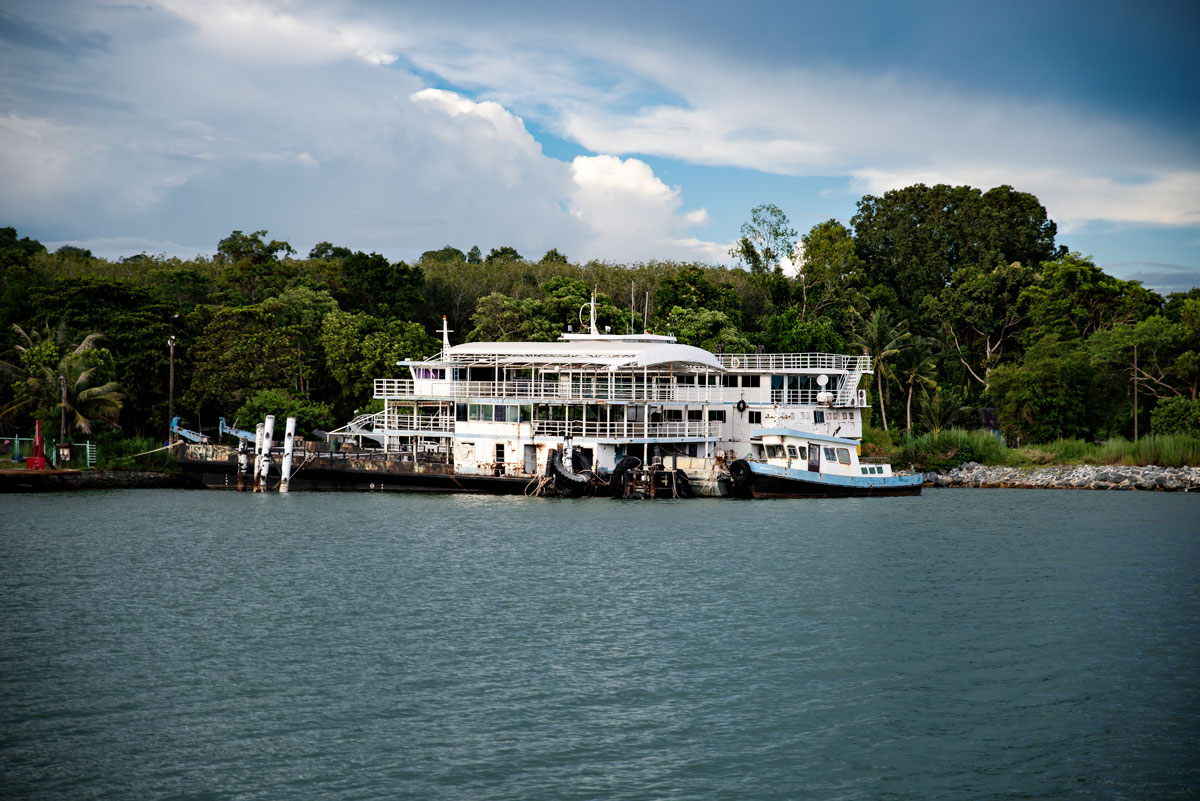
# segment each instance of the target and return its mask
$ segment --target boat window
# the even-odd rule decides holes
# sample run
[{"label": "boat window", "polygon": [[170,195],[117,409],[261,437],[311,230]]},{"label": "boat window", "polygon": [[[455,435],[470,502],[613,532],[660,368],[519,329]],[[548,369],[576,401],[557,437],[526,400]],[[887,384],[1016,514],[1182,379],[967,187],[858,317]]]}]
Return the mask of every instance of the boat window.
[{"label": "boat window", "polygon": [[861,468],[862,475],[863,473],[864,475],[868,473],[868,468],[864,466],[864,467]]},{"label": "boat window", "polygon": [[721,378],[721,385],[724,387],[732,387],[736,388],[738,385],[738,375],[723,375]]},{"label": "boat window", "polygon": [[849,452],[847,448],[837,448],[837,459],[841,464],[850,465],[851,461]]},{"label": "boat window", "polygon": [[519,407],[519,422],[529,422],[532,417],[533,407],[529,405],[523,405]]},{"label": "boat window", "polygon": [[825,423],[825,412],[822,410],[814,410],[813,414],[815,423]]},{"label": "boat window", "polygon": [[799,458],[796,447],[793,445],[786,445],[788,456],[792,458]]},{"label": "boat window", "polygon": [[824,447],[824,457],[826,461],[836,461],[837,458],[834,447]]},{"label": "boat window", "polygon": [[752,425],[761,425],[762,421],[762,413],[758,411],[750,411],[748,414],[748,423]]},{"label": "boat window", "polygon": [[742,387],[752,387],[756,388],[760,386],[760,375],[743,375],[741,378],[741,383]]},{"label": "boat window", "polygon": [[768,458],[784,458],[785,454],[784,447],[779,444],[770,444],[765,446]]},{"label": "boat window", "polygon": [[643,422],[645,419],[645,408],[642,406],[628,406],[626,409],[626,417],[629,422]]},{"label": "boat window", "polygon": [[494,407],[493,418],[495,422],[507,422],[507,407],[503,405],[495,405]]},{"label": "boat window", "polygon": [[667,422],[682,422],[683,418],[683,410],[675,408],[673,409],[664,409],[664,420]]},{"label": "boat window", "polygon": [[459,403],[455,405],[455,417],[456,421],[468,421],[468,406],[464,403]]},{"label": "boat window", "polygon": [[625,407],[620,405],[609,406],[609,418],[610,422],[623,422],[625,417]]},{"label": "boat window", "polygon": [[689,409],[687,413],[687,420],[692,421],[699,422],[703,421],[703,409]]},{"label": "boat window", "polygon": [[691,375],[680,375],[677,380],[679,385],[695,385],[695,376]]},{"label": "boat window", "polygon": [[473,421],[492,421],[492,405],[469,404],[469,419]]},{"label": "boat window", "polygon": [[709,410],[708,415],[709,421],[726,422],[726,411],[722,409],[723,410]]}]

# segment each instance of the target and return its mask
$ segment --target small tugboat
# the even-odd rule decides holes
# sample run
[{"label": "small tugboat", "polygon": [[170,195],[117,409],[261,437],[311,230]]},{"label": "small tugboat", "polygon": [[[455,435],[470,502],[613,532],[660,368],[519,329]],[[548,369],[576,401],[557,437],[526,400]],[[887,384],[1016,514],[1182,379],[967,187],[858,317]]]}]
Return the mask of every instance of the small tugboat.
[{"label": "small tugboat", "polygon": [[858,458],[859,441],[785,428],[761,429],[751,436],[752,459],[737,459],[729,467],[737,496],[758,498],[852,497],[920,495],[923,483],[923,474],[894,475],[886,458]]}]

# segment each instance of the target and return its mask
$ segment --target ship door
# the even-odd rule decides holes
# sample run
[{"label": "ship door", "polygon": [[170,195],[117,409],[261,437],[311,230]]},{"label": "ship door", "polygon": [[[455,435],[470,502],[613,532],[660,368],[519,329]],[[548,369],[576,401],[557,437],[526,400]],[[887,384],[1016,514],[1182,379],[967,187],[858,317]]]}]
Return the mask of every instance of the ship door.
[{"label": "ship door", "polygon": [[820,472],[820,446],[815,444],[810,443],[808,447],[808,470],[812,472]]},{"label": "ship door", "polygon": [[504,471],[505,451],[505,446],[502,442],[495,445],[495,461],[494,474],[496,477],[503,475]]},{"label": "ship door", "polygon": [[531,475],[537,473],[537,449],[535,444],[524,444],[524,472]]}]

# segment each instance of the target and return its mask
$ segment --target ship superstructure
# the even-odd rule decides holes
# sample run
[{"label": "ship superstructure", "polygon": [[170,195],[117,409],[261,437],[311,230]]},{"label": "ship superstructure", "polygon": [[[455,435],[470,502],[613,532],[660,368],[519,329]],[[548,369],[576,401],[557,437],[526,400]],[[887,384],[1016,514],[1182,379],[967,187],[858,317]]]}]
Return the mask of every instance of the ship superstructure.
[{"label": "ship superstructure", "polygon": [[751,451],[751,433],[763,428],[782,427],[844,438],[860,439],[867,396],[857,385],[872,366],[868,356],[816,353],[716,353],[680,343],[671,335],[600,333],[593,321],[587,333],[565,333],[556,342],[486,342],[452,345],[443,325],[443,350],[428,360],[399,362],[404,377],[375,379],[373,396],[385,403],[382,412],[361,416],[333,434],[415,461],[442,462],[455,475],[529,480],[548,473],[547,464],[556,452],[569,454],[566,468],[608,474],[627,456],[646,462],[668,457],[698,484],[713,483],[712,472]]}]

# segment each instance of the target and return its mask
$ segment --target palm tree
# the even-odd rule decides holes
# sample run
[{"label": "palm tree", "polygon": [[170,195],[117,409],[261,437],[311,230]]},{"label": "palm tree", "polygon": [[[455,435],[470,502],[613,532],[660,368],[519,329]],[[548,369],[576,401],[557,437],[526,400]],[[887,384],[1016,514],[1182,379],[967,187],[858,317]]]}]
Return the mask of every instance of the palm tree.
[{"label": "palm tree", "polygon": [[46,327],[44,335],[36,331],[28,333],[18,325],[12,326],[26,344],[16,346],[21,364],[0,362],[0,370],[12,377],[16,389],[15,398],[0,411],[0,416],[5,417],[24,412],[47,414],[54,409],[70,415],[73,427],[89,435],[96,420],[116,425],[124,397],[117,382],[110,381],[98,386],[92,386],[97,377],[98,364],[91,353],[102,334],[91,333],[73,347],[70,343],[70,331],[62,322],[55,332]]},{"label": "palm tree", "polygon": [[851,344],[864,348],[864,354],[871,356],[875,363],[874,370],[877,380],[877,388],[884,431],[888,429],[883,391],[884,379],[891,380],[895,377],[887,362],[906,348],[910,335],[907,329],[907,323],[903,321],[893,324],[890,313],[885,309],[875,309],[862,324],[861,328],[851,336]]},{"label": "palm tree", "polygon": [[913,337],[909,347],[901,353],[898,362],[898,369],[901,385],[907,388],[906,409],[906,428],[912,430],[912,401],[915,390],[929,391],[938,388],[933,376],[936,366],[936,356],[933,346],[936,340],[922,337]]},{"label": "palm tree", "polygon": [[956,396],[943,394],[942,390],[938,389],[932,394],[922,389],[920,400],[921,418],[925,428],[928,432],[936,436],[943,430],[952,426],[961,418],[966,409],[958,400]]}]

